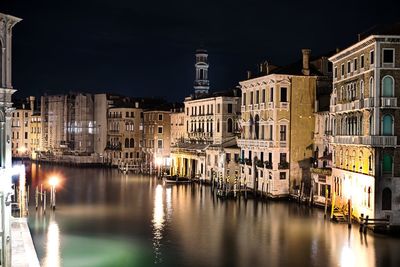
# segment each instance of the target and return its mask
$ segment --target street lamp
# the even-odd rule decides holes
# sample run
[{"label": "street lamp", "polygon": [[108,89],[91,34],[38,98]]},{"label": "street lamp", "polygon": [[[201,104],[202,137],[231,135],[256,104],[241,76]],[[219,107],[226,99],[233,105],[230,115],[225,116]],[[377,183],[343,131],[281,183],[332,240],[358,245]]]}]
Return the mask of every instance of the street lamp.
[{"label": "street lamp", "polygon": [[51,176],[49,180],[49,184],[51,187],[50,204],[53,210],[55,210],[56,202],[56,194],[55,196],[56,191],[55,189],[59,182],[59,178],[56,176]]}]

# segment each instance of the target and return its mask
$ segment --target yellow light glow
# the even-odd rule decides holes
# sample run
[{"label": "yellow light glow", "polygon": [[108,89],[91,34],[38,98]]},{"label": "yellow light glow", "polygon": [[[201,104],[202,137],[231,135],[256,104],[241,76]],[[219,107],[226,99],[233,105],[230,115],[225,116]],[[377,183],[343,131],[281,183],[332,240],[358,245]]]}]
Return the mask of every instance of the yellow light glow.
[{"label": "yellow light glow", "polygon": [[50,177],[49,182],[50,185],[54,187],[58,185],[59,181],[59,178],[55,176],[51,176],[53,177]]},{"label": "yellow light glow", "polygon": [[18,149],[19,151],[20,152],[24,154],[25,152],[26,154],[27,148],[24,146],[23,146]]},{"label": "yellow light glow", "polygon": [[161,157],[156,157],[155,159],[155,163],[157,166],[161,166],[163,162],[163,158]]},{"label": "yellow light glow", "polygon": [[61,266],[60,261],[60,236],[58,224],[53,220],[51,220],[48,229],[47,236],[46,255],[45,257],[43,266],[48,267],[57,267]]}]

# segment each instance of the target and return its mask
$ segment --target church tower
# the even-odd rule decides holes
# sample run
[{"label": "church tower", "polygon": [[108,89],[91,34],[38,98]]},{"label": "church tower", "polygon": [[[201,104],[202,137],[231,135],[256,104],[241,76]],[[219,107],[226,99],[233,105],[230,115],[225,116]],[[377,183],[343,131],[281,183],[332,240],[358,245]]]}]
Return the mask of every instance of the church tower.
[{"label": "church tower", "polygon": [[195,67],[196,73],[196,77],[194,83],[194,87],[195,95],[196,97],[207,94],[209,93],[209,89],[208,70],[209,66],[208,61],[208,55],[207,50],[203,49],[197,49],[195,54],[196,60]]}]

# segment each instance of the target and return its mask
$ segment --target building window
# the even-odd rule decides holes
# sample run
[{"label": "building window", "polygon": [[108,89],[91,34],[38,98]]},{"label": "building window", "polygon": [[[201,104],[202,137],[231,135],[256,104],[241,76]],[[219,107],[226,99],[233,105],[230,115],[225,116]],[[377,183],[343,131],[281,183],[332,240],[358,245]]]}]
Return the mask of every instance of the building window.
[{"label": "building window", "polygon": [[217,132],[221,131],[220,130],[220,123],[218,119],[217,121]]},{"label": "building window", "polygon": [[28,132],[25,132],[25,139],[28,139]]},{"label": "building window", "polygon": [[383,156],[383,161],[382,165],[383,173],[387,174],[391,174],[392,172],[393,157],[390,155],[386,153]]},{"label": "building window", "polygon": [[158,148],[163,148],[163,141],[164,140],[160,139],[158,141]]},{"label": "building window", "polygon": [[354,60],[354,70],[356,71],[358,68],[358,60],[356,57]]},{"label": "building window", "polygon": [[132,137],[130,140],[130,147],[133,148],[134,148],[134,140]]},{"label": "building window", "polygon": [[246,105],[246,93],[243,93],[242,102],[243,100],[242,105]]},{"label": "building window", "polygon": [[392,193],[390,189],[388,188],[384,188],[382,192],[382,210],[391,210],[392,208]]},{"label": "building window", "polygon": [[341,64],[341,75],[343,78],[345,71],[344,64]]},{"label": "building window", "polygon": [[286,172],[280,172],[280,175],[279,176],[281,180],[287,179],[286,178]]},{"label": "building window", "polygon": [[382,96],[385,97],[393,97],[394,95],[394,81],[393,77],[389,76],[385,76],[382,80]]},{"label": "building window", "polygon": [[227,131],[228,133],[232,133],[233,131],[233,122],[231,118],[230,117],[227,121]]},{"label": "building window", "polygon": [[250,92],[250,105],[254,104],[253,103],[254,92],[253,94],[253,92]]},{"label": "building window", "polygon": [[262,91],[262,103],[265,103],[266,99],[266,91],[264,88]]},{"label": "building window", "polygon": [[337,69],[337,67],[335,67],[334,70],[334,78],[337,78],[338,75],[336,74],[338,74]]},{"label": "building window", "polygon": [[270,101],[268,102],[274,102],[274,89],[272,86],[270,89]]},{"label": "building window", "polygon": [[364,68],[364,55],[361,55],[360,60],[360,67],[361,69]]},{"label": "building window", "polygon": [[259,90],[257,90],[256,93],[256,104],[259,104]]},{"label": "building window", "polygon": [[232,104],[228,104],[228,113],[232,113],[233,111]]},{"label": "building window", "polygon": [[374,63],[374,50],[371,50],[370,53],[370,64],[373,65]]},{"label": "building window", "polygon": [[217,113],[220,113],[221,112],[220,108],[220,104],[217,104]]},{"label": "building window", "polygon": [[126,117],[129,117],[129,112],[126,112]]},{"label": "building window", "polygon": [[285,87],[281,87],[280,90],[280,98],[281,96],[280,102],[287,102],[287,88]]},{"label": "building window", "polygon": [[158,126],[158,133],[161,134],[163,133],[163,127],[162,126]]},{"label": "building window", "polygon": [[158,120],[161,121],[163,120],[163,114],[158,114]]},{"label": "building window", "polygon": [[351,63],[349,60],[347,63],[347,73],[350,73],[351,71]]},{"label": "building window", "polygon": [[280,125],[280,141],[286,141],[286,125]]},{"label": "building window", "polygon": [[394,49],[383,49],[383,63],[394,63]]},{"label": "building window", "polygon": [[280,153],[280,163],[286,163],[287,161],[287,154],[285,153]]},{"label": "building window", "polygon": [[387,114],[383,116],[382,123],[382,131],[384,136],[389,136],[393,135],[393,117],[391,115]]}]

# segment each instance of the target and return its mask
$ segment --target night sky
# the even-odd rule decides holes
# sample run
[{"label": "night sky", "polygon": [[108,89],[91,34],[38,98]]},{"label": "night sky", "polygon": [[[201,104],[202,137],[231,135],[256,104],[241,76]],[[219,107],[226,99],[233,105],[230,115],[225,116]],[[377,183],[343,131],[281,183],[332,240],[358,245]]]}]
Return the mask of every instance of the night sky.
[{"label": "night sky", "polygon": [[372,5],[360,0],[358,4],[348,1],[266,1],[204,0],[200,1],[180,0],[176,1],[126,0],[0,0],[0,12],[20,17],[24,20],[14,27],[13,60],[13,85],[18,90],[17,97],[47,93],[53,94],[71,91],[94,92],[109,92],[132,96],[159,96],[171,101],[179,101],[193,92],[194,66],[194,51],[201,46],[209,50],[211,90],[218,91],[234,87],[244,78],[246,70],[255,69],[257,63],[266,60],[271,64],[285,65],[301,58],[301,48],[311,48],[314,55],[331,51],[338,47],[343,47],[356,41],[357,34],[376,24],[400,22],[398,1],[379,1]]}]

